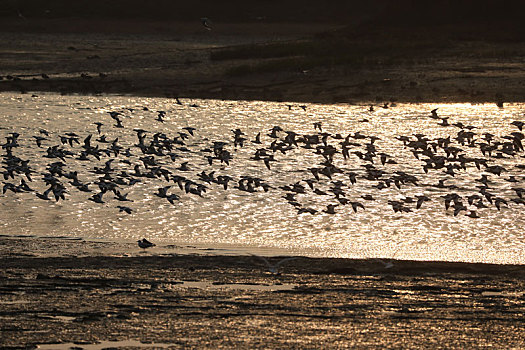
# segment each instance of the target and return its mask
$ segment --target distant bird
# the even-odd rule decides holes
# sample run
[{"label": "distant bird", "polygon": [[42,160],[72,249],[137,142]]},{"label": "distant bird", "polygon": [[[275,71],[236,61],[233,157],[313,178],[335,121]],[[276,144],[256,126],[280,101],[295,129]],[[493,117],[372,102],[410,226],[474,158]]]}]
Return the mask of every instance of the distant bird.
[{"label": "distant bird", "polygon": [[157,188],[158,192],[153,194],[161,198],[167,198],[167,191],[172,187],[170,186],[164,186],[166,187]]},{"label": "distant bird", "polygon": [[189,127],[184,127],[181,129],[187,130],[190,135],[193,136],[194,136],[194,132],[196,129],[197,128]]},{"label": "distant bird", "polygon": [[422,205],[425,201],[431,201],[429,200],[431,199],[426,196],[422,195],[418,195],[417,197],[416,195],[417,200],[416,207],[416,209],[420,209]]},{"label": "distant bird", "polygon": [[99,193],[93,195],[87,200],[90,200],[96,203],[105,203],[102,198],[103,194],[104,194],[103,192],[99,192]]},{"label": "distant bird", "polygon": [[123,114],[122,113],[113,111],[109,111],[111,112],[107,112],[111,117],[111,118],[115,119],[119,116]]},{"label": "distant bird", "polygon": [[[119,212],[127,212],[125,213],[130,214],[132,213],[132,209],[128,207],[124,206],[117,206],[117,207],[119,210]],[[140,242],[139,245],[140,247]]]},{"label": "distant bird", "polygon": [[308,213],[313,215],[317,213],[317,210],[316,210],[312,208],[298,208],[298,214]]},{"label": "distant bird", "polygon": [[117,124],[114,125],[115,128],[124,128],[124,126],[122,124],[122,120],[118,118],[114,118]]},{"label": "distant bird", "polygon": [[33,136],[33,137],[36,141],[36,143],[38,147],[42,147],[42,141],[46,140],[46,138],[39,136]]},{"label": "distant bird", "polygon": [[333,214],[337,213],[335,211],[335,207],[336,207],[339,205],[329,204],[325,210],[322,211],[329,214]]},{"label": "distant bird", "polygon": [[156,244],[152,243],[145,238],[141,239],[143,240],[138,240],[137,242],[139,247],[145,250],[146,249],[155,246],[155,245]]},{"label": "distant bird", "polygon": [[389,269],[394,267],[394,265],[392,261],[387,261],[377,258],[375,258],[373,259],[381,263],[385,269]]},{"label": "distant bird", "polygon": [[364,205],[362,203],[358,202],[350,202],[350,203],[352,206],[353,211],[356,212],[357,212],[357,208],[359,207],[363,209],[365,209]]},{"label": "distant bird", "polygon": [[211,21],[206,17],[204,17],[200,19],[202,24],[207,30],[211,30],[212,29],[211,25]]},{"label": "distant bird", "polygon": [[98,122],[93,123],[97,126],[97,130],[98,134],[101,134],[101,128],[103,125],[103,123],[99,122]]},{"label": "distant bird", "polygon": [[298,259],[297,257],[293,257],[285,258],[279,261],[275,264],[270,263],[267,259],[261,256],[253,254],[251,254],[251,255],[256,257],[263,261],[268,267],[268,271],[273,274],[275,275],[279,275],[278,269],[280,265],[281,265],[285,262],[293,260]]},{"label": "distant bird", "polygon": [[190,170],[187,164],[190,162],[184,162],[182,163],[181,163],[180,167],[177,168],[177,170],[184,171],[188,171]]},{"label": "distant bird", "polygon": [[521,132],[523,129],[523,125],[524,127],[525,123],[520,121],[515,121],[511,122],[511,124],[517,127]]},{"label": "distant bird", "polygon": [[36,192],[36,196],[39,198],[43,200],[50,200],[49,195],[48,197],[50,190],[48,190],[42,193]]},{"label": "distant bird", "polygon": [[156,120],[160,122],[164,123],[164,119],[163,119],[166,115],[164,111],[159,111]]},{"label": "distant bird", "polygon": [[464,215],[472,218],[479,218],[478,213],[477,215],[476,211],[471,210],[468,214]]},{"label": "distant bird", "polygon": [[[129,199],[127,197],[128,194],[123,194],[119,191],[115,189],[114,192],[115,196],[115,200],[116,199],[120,201],[133,201]],[[119,207],[120,209],[120,206]]]},{"label": "distant bird", "polygon": [[170,194],[172,195],[168,195],[165,197],[171,204],[175,204],[174,203],[175,200],[179,200],[180,198],[179,196],[175,194]]},{"label": "distant bird", "polygon": [[254,141],[252,141],[252,143],[259,144],[261,144],[262,143],[260,139],[261,133],[260,131],[256,136]]},{"label": "distant bird", "polygon": [[448,120],[449,118],[447,117],[441,117],[443,118],[438,118],[442,120],[443,121],[439,124],[437,125],[444,126],[450,126],[449,122],[448,124]]}]

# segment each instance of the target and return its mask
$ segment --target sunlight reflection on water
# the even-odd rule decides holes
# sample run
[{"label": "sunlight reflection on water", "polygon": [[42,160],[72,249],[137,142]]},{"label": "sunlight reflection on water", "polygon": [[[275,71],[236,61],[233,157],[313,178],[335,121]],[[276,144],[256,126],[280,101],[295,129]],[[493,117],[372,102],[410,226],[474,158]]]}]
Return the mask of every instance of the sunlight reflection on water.
[{"label": "sunlight reflection on water", "polygon": [[[510,202],[499,211],[494,207],[476,210],[481,218],[475,219],[465,216],[467,210],[454,217],[452,210],[445,211],[442,196],[453,191],[464,197],[477,193],[481,174],[489,175],[491,192],[507,200],[516,197],[513,187],[523,186],[505,181],[512,175],[523,183],[522,169],[515,166],[523,163],[522,152],[516,156],[490,160],[489,165],[499,164],[508,170],[499,177],[477,169],[473,164],[453,177],[433,168],[426,175],[419,160],[395,136],[425,134],[430,140],[452,136],[452,142],[460,128],[439,126],[440,121],[429,117],[431,109],[438,108],[439,117],[449,117],[449,122],[475,126],[476,138],[491,132],[498,141],[518,129],[509,122],[524,119],[524,105],[508,105],[503,110],[492,104],[402,104],[386,109],[378,107],[370,113],[367,106],[307,104],[306,111],[294,103],[290,110],[286,103],[249,101],[184,100],[181,106],[168,99],[107,96],[102,97],[43,94],[36,97],[3,93],[0,108],[0,135],[3,143],[10,132],[19,132],[19,147],[13,149],[13,154],[29,161],[34,174],[30,187],[42,193],[47,188],[41,174],[48,164],[60,160],[43,157],[48,147],[60,144],[60,135],[70,132],[78,134],[80,144],[59,146],[76,154],[66,159],[64,169],[78,171],[80,181],[93,182],[101,175],[93,174],[94,166],[103,168],[110,156],[105,155],[99,160],[81,161],[76,159],[86,136],[93,133],[93,144],[105,149],[111,144],[94,141],[98,136],[94,122],[103,121],[102,132],[110,142],[117,138],[120,146],[130,149],[131,157],[119,155],[111,165],[117,174],[124,170],[131,174],[135,164],[142,164],[135,128],[147,130],[147,141],[157,132],[162,132],[172,139],[187,126],[196,127],[195,136],[185,140],[187,150],[173,150],[179,157],[173,162],[166,156],[156,156],[163,168],[209,187],[202,197],[183,193],[173,181],[168,192],[180,195],[181,199],[173,204],[154,195],[158,188],[169,185],[163,178],[141,178],[138,184],[120,187],[134,202],[119,202],[110,194],[104,194],[104,205],[87,200],[92,194],[79,191],[62,179],[68,188],[65,201],[43,201],[30,192],[16,193],[8,191],[0,197],[0,227],[3,234],[12,235],[23,234],[128,240],[147,237],[158,242],[179,242],[284,248],[292,254],[346,257],[391,257],[413,259],[525,263],[523,224],[523,206]],[[346,173],[333,175],[333,180],[345,182],[346,199],[361,202],[367,209],[354,212],[350,205],[336,207],[336,214],[301,214],[283,198],[285,192],[277,187],[312,178],[309,168],[318,166],[324,159],[313,150],[296,147],[284,154],[278,151],[269,171],[261,161],[250,160],[259,145],[251,142],[259,131],[264,146],[268,147],[273,140],[268,134],[274,125],[302,134],[315,134],[313,122],[322,122],[322,131],[344,136],[358,132],[380,138],[374,143],[378,153],[388,153],[398,163],[384,165],[376,158],[373,166],[386,172],[388,177],[399,170],[417,177],[419,185],[392,186],[380,190],[371,186],[379,182],[364,179],[364,162],[352,152],[365,150],[365,140],[350,140],[361,144],[351,149],[351,158],[344,161],[340,153],[336,154],[334,164]],[[259,177],[274,188],[268,191],[246,192],[216,184],[205,184],[196,174],[204,171],[239,179],[244,176]],[[233,158],[229,166],[216,161],[210,166],[203,151],[215,141],[224,141]],[[316,195],[303,183],[308,191],[295,197],[300,204],[321,211],[330,203],[337,204],[334,195]],[[407,203],[414,211],[395,214],[388,202],[424,194],[431,198],[415,211],[415,203]],[[242,148],[233,146],[233,130],[241,128],[248,140]],[[466,157],[483,157],[478,147],[459,146]],[[124,128],[117,128],[109,115],[110,111],[121,111]],[[314,187],[329,193],[331,185],[329,178],[323,177]],[[40,128],[50,132],[39,149],[33,136],[42,136]],[[447,179],[445,184],[458,186],[455,190],[432,187],[440,179]],[[117,205],[127,205],[134,211],[129,215],[118,211]],[[347,173],[351,171],[358,173],[357,184],[351,185]],[[156,120],[159,110],[167,112],[163,123]],[[183,161],[188,161],[189,171],[177,171]],[[329,138],[329,144],[339,147],[342,140]],[[6,181],[17,185],[22,175]],[[368,201],[360,197],[369,194],[376,200]]]}]

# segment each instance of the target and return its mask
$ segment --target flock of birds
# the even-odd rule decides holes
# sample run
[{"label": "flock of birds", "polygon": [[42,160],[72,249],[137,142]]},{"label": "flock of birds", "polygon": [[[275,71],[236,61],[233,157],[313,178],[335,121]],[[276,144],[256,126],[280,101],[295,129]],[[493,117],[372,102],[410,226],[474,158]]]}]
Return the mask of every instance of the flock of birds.
[{"label": "flock of birds", "polygon": [[[334,215],[347,205],[354,212],[366,210],[368,203],[379,200],[368,191],[358,196],[349,197],[348,190],[357,183],[373,191],[411,187],[419,194],[402,198],[395,196],[386,201],[395,213],[409,213],[420,209],[430,201],[440,201],[447,213],[478,218],[481,211],[525,204],[523,178],[520,174],[525,166],[518,161],[524,157],[523,134],[524,121],[510,121],[514,131],[501,136],[480,132],[474,126],[451,122],[448,117],[440,117],[438,108],[428,112],[423,117],[436,120],[436,127],[449,128],[450,132],[447,137],[435,137],[418,133],[396,136],[399,146],[411,152],[423,173],[432,173],[439,177],[438,183],[422,184],[419,174],[407,172],[396,159],[396,154],[382,153],[377,144],[379,137],[355,131],[345,135],[325,132],[323,122],[314,122],[309,133],[300,133],[277,126],[250,136],[239,128],[231,130],[231,136],[219,142],[204,138],[207,145],[194,150],[191,141],[200,130],[190,126],[182,127],[174,134],[134,128],[135,144],[122,144],[118,137],[109,140],[105,132],[109,128],[116,133],[130,131],[125,122],[126,113],[137,110],[131,109],[107,112],[105,119],[94,122],[90,133],[81,135],[74,132],[59,134],[43,129],[32,135],[23,135],[14,131],[8,133],[2,145],[2,191],[4,200],[21,193],[33,193],[36,198],[46,201],[65,201],[74,190],[85,193],[88,200],[100,205],[110,202],[123,214],[133,214],[133,199],[128,197],[129,190],[138,183],[151,184],[162,182],[162,186],[156,186],[151,192],[160,200],[176,205],[183,195],[205,197],[209,191],[241,191],[247,194],[259,192],[274,192],[296,210],[298,215]],[[278,184],[267,181],[260,176],[242,175],[236,178],[227,170],[236,165],[239,149],[250,150],[250,161],[257,163],[262,175],[273,171],[275,165],[297,152],[307,152],[317,159],[317,164],[307,164],[298,172],[302,178],[295,182]],[[31,159],[24,158],[25,151],[20,151],[22,138],[32,139],[31,149],[37,148],[48,161],[44,169],[33,168]],[[477,177],[470,188],[461,188],[450,181],[463,172],[475,173]],[[149,111],[152,116],[150,123],[167,123],[168,112],[143,107],[141,111]],[[501,178],[511,186],[514,196],[503,196],[495,177]],[[321,204],[315,207],[300,200],[314,195]],[[498,164],[498,159],[514,159],[512,169]],[[201,158],[203,166],[186,160],[189,155]],[[89,172],[78,172],[77,163],[88,164]],[[149,248],[152,243],[145,239],[138,241],[140,248]],[[43,190],[34,189],[32,183],[43,181]],[[307,106],[286,105],[286,107],[306,110]],[[194,104],[187,104],[188,108],[201,108]],[[182,102],[176,98],[175,103],[182,106]],[[352,164],[351,170],[344,164]]]}]

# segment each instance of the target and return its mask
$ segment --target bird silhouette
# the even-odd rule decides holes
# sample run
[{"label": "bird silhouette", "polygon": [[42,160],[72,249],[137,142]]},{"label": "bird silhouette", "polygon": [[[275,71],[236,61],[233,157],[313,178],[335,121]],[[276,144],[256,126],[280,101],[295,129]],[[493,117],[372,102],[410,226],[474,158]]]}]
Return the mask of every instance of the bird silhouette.
[{"label": "bird silhouette", "polygon": [[298,257],[290,257],[279,260],[277,263],[271,263],[269,260],[262,256],[250,253],[250,255],[256,257],[262,261],[267,265],[267,268],[270,273],[275,275],[279,275],[280,274],[278,270],[281,265],[286,262],[298,259]]},{"label": "bird silhouette", "polygon": [[144,250],[144,251],[148,248],[155,246],[156,246],[155,244],[149,241],[145,238],[141,239],[143,240],[138,240],[138,246]]},{"label": "bird silhouette", "polygon": [[207,30],[211,30],[212,29],[211,25],[211,21],[206,17],[202,17],[200,20],[202,24]]}]

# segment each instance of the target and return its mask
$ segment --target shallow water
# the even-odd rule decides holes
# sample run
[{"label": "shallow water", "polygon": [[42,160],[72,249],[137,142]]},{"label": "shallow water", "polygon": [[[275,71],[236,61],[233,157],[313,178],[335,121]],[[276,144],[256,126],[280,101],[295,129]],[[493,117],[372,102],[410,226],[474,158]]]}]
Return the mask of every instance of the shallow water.
[{"label": "shallow water", "polygon": [[[374,257],[506,263],[525,263],[524,206],[509,201],[517,196],[512,187],[521,187],[524,180],[523,170],[515,166],[524,163],[523,152],[502,158],[484,156],[478,147],[460,146],[455,138],[460,128],[453,126],[439,126],[440,120],[429,118],[431,109],[438,108],[439,117],[449,117],[449,122],[474,126],[479,145],[484,133],[492,133],[498,141],[518,130],[511,122],[524,119],[524,104],[514,104],[499,108],[494,104],[402,104],[386,109],[377,106],[371,113],[365,105],[306,105],[306,110],[294,104],[252,101],[183,100],[182,106],[169,99],[107,96],[103,97],[42,94],[37,96],[2,93],[0,97],[0,137],[3,145],[10,132],[19,132],[18,147],[13,148],[13,155],[29,161],[33,174],[28,186],[41,193],[48,187],[42,179],[47,165],[61,159],[44,157],[49,146],[57,145],[75,154],[65,158],[64,171],[77,171],[80,182],[91,182],[92,193],[81,192],[68,183],[72,180],[59,178],[67,189],[66,200],[40,200],[32,191],[17,193],[8,190],[0,198],[0,227],[2,234],[74,237],[90,239],[133,240],[146,237],[159,245],[180,242],[200,244],[283,249],[291,254],[338,257]],[[356,133],[380,138],[375,142],[376,154],[385,152],[398,163],[381,165],[378,155],[372,166],[385,172],[382,178],[393,177],[398,170],[417,177],[418,186],[408,183],[383,189],[373,188],[380,181],[364,179],[366,161],[358,158],[354,151],[365,152],[369,139],[349,139],[359,144],[350,148],[350,159],[344,160],[340,152],[335,155],[333,163],[344,171],[332,176],[333,181],[342,181],[346,199],[363,203],[366,209],[353,212],[351,205],[337,205],[334,215],[322,212],[328,204],[337,204],[334,194],[329,192],[331,180],[322,175],[315,186],[329,195],[316,195],[303,180],[313,178],[309,168],[320,167],[323,157],[300,144],[285,153],[277,151],[270,171],[262,161],[250,160],[258,147],[268,147],[274,139],[268,136],[274,124],[300,134],[317,134],[313,122],[322,122],[322,131],[343,136]],[[162,132],[172,139],[187,126],[196,127],[195,134],[184,141],[186,150],[173,149],[179,157],[173,161],[167,156],[154,156],[162,167],[208,187],[201,197],[181,191],[176,183],[160,178],[139,177],[140,183],[119,188],[134,202],[120,202],[110,193],[104,194],[103,205],[87,199],[99,189],[93,182],[102,175],[94,173],[94,167],[104,168],[106,160],[115,159],[111,164],[113,178],[123,170],[131,174],[136,163],[145,171],[135,128],[147,130],[146,139],[150,143],[154,133]],[[394,137],[404,135],[414,140],[419,132],[431,140],[449,136],[464,156],[488,159],[488,165],[501,165],[507,170],[499,176],[478,169],[472,164],[450,176],[441,169],[423,170],[424,162],[416,159],[410,149]],[[131,156],[103,155],[99,162],[92,157],[87,161],[77,160],[84,138],[93,133],[91,144],[105,149],[112,144],[94,141],[99,137],[94,122],[103,122],[102,132],[110,142],[118,137],[118,145],[130,149]],[[203,182],[196,174],[215,171],[214,176],[228,175],[237,180],[244,176],[257,177],[272,186],[267,193],[259,187],[252,193],[233,188],[235,181],[225,191],[220,184]],[[490,193],[509,202],[498,210],[485,199],[486,209],[477,209],[467,203],[466,196],[478,193],[482,173],[489,176]],[[318,210],[317,215],[301,214],[282,197],[287,193],[278,186],[292,185],[299,181],[306,187],[306,193],[295,196],[300,205]],[[233,156],[229,166],[216,160],[209,166],[204,149],[211,147],[215,141],[229,142],[225,147]],[[467,218],[468,209],[454,216],[452,209],[446,210],[442,196],[453,192],[462,196],[465,206],[476,211],[480,218]],[[387,202],[423,194],[431,199],[416,211],[414,203],[406,203],[412,212],[395,213]],[[169,186],[168,194],[175,193],[181,198],[173,204],[154,195],[159,187]],[[239,128],[247,135],[244,147],[233,147],[233,130]],[[80,144],[62,145],[59,136],[69,132],[77,133]],[[121,111],[123,128],[115,128],[110,111]],[[42,136],[40,128],[49,132],[40,149],[32,136]],[[433,187],[441,178],[457,189]],[[24,175],[18,174],[6,181],[17,186]],[[351,185],[347,172],[357,172],[357,184]],[[340,149],[341,140],[328,137],[328,143]],[[119,212],[117,205],[130,206],[132,213]],[[163,123],[156,120],[159,109],[166,112]],[[188,161],[189,171],[176,170],[184,161]],[[259,131],[263,145],[251,143]],[[373,195],[374,201],[363,200],[361,195]],[[519,183],[507,182],[508,176],[514,176]],[[287,135],[283,132],[278,132],[281,140]]]},{"label": "shallow water", "polygon": [[72,349],[95,350],[111,349],[124,348],[146,348],[162,349],[172,347],[177,344],[159,343],[143,343],[139,341],[135,340],[126,340],[124,341],[102,341],[96,344],[83,343],[79,344],[75,343],[67,343],[45,344],[41,344],[37,345],[37,349],[48,350],[67,350]]}]

